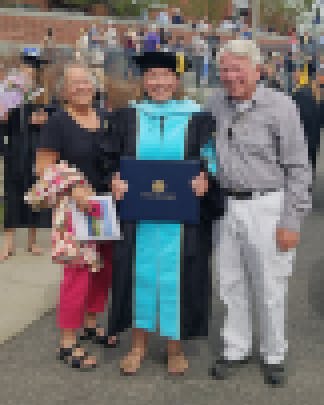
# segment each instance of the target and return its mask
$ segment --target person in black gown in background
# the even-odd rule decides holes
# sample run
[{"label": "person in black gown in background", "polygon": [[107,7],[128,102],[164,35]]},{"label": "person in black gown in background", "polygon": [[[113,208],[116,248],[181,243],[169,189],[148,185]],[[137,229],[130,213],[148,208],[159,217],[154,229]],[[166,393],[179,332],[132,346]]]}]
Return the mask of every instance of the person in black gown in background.
[{"label": "person in black gown in background", "polygon": [[324,119],[323,112],[323,91],[320,86],[320,78],[316,76],[313,72],[309,72],[308,83],[309,84],[300,86],[293,94],[292,96],[299,110],[302,123],[304,128],[305,136],[308,146],[309,161],[311,162],[313,171],[313,180],[315,180],[317,157],[320,148],[321,128],[323,128]]},{"label": "person in black gown in background", "polygon": [[[24,202],[24,193],[31,187],[35,180],[33,167],[35,160],[35,152],[39,141],[40,127],[47,119],[56,107],[49,108],[48,112],[44,111],[44,106],[37,104],[37,99],[25,103],[10,111],[4,119],[2,129],[8,140],[4,146],[4,243],[2,251],[0,253],[0,262],[15,254],[14,240],[16,228],[28,228],[28,251],[35,255],[40,255],[43,251],[36,245],[36,228],[47,228],[51,227],[51,216],[49,210],[43,210],[39,212],[33,212],[29,206]],[[43,84],[41,79],[46,61],[34,56],[23,54],[19,70],[25,75],[27,79],[31,79],[34,87],[42,87]]]}]

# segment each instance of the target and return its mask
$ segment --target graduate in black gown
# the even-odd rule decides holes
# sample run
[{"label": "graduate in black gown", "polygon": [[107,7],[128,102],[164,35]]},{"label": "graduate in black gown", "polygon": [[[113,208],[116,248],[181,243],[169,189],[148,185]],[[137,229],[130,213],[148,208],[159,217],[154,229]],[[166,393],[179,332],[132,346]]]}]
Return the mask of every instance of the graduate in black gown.
[{"label": "graduate in black gown", "polygon": [[297,105],[304,128],[305,136],[308,146],[308,151],[309,161],[311,162],[313,170],[313,174],[315,177],[317,158],[320,146],[321,128],[323,128],[324,117],[323,112],[323,95],[320,94],[324,92],[320,87],[320,79],[314,74],[310,74],[308,80],[308,84],[300,87],[293,93],[293,98]]},{"label": "graduate in black gown", "polygon": [[[16,228],[28,228],[28,251],[38,256],[43,251],[36,245],[36,228],[47,228],[51,227],[51,215],[49,210],[45,210],[38,212],[33,212],[29,206],[24,202],[24,194],[32,185],[35,181],[34,171],[35,155],[39,140],[41,126],[47,119],[49,114],[55,110],[57,106],[52,106],[46,113],[42,108],[44,105],[37,104],[37,99],[28,101],[10,111],[4,119],[2,129],[6,137],[7,141],[4,147],[4,231],[5,234],[3,250],[0,255],[0,261],[4,260],[15,253],[14,242],[15,232]],[[21,65],[19,70],[32,84],[34,91],[42,87],[41,78],[46,61],[34,56],[24,53],[22,57]]]},{"label": "graduate in black gown", "polygon": [[[159,323],[159,334],[168,338],[168,372],[173,375],[184,373],[188,366],[187,360],[182,350],[181,340],[207,336],[208,329],[210,286],[209,257],[211,250],[211,221],[223,214],[224,203],[223,194],[213,179],[208,175],[209,163],[202,158],[202,152],[210,141],[215,126],[210,115],[201,111],[200,106],[189,100],[177,100],[175,96],[180,85],[176,67],[176,55],[148,52],[137,59],[143,75],[143,83],[147,96],[134,106],[115,111],[110,121],[110,140],[106,135],[101,142],[101,157],[99,162],[102,166],[102,182],[111,185],[113,194],[117,200],[123,197],[126,184],[120,179],[119,168],[119,158],[125,156],[139,159],[178,160],[201,160],[201,174],[192,181],[193,192],[200,198],[200,225],[181,224],[157,221],[122,222],[123,240],[115,242],[114,248],[111,316],[108,321],[109,333],[115,335],[132,327],[132,349],[121,362],[121,372],[125,374],[135,374],[146,356],[148,332],[156,332],[156,323]],[[104,167],[114,161],[116,174],[111,177]],[[180,245],[177,234],[179,225],[182,236]],[[156,118],[162,118],[164,125],[156,124]],[[157,241],[154,236],[155,228],[159,236]],[[155,263],[158,255],[159,272]],[[154,305],[158,300],[159,312]],[[151,128],[147,132],[142,128]],[[155,291],[155,281],[158,286]]]}]

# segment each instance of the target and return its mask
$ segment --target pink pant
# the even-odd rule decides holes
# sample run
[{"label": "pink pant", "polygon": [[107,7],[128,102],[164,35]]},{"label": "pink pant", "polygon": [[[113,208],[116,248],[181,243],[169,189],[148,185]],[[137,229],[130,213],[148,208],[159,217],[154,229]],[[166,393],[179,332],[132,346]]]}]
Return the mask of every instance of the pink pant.
[{"label": "pink pant", "polygon": [[63,279],[60,286],[60,300],[57,315],[57,324],[59,328],[69,328],[73,329],[82,327],[84,322],[84,317],[87,312],[94,313],[104,312],[105,306],[108,299],[108,290],[111,286],[112,272],[112,244],[110,241],[99,244],[98,248],[102,256],[104,264],[103,268],[98,273],[93,273],[84,267],[76,266],[65,266]]}]

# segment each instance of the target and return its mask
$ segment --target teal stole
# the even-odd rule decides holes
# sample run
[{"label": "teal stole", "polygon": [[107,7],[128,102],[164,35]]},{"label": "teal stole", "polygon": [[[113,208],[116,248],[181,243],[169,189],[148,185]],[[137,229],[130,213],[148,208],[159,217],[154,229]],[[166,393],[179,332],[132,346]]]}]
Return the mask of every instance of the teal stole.
[{"label": "teal stole", "polygon": [[[154,221],[139,221],[136,226],[135,293],[135,301],[133,318],[134,327],[155,333],[158,323],[160,335],[175,340],[180,340],[180,278],[181,248],[181,224],[176,222]],[[190,100],[177,101],[172,100],[168,102],[159,104],[146,101],[139,104],[133,104],[137,111],[139,127],[137,135],[136,158],[143,160],[184,160],[185,154],[186,135],[189,121],[193,113],[200,111],[200,106]]]}]

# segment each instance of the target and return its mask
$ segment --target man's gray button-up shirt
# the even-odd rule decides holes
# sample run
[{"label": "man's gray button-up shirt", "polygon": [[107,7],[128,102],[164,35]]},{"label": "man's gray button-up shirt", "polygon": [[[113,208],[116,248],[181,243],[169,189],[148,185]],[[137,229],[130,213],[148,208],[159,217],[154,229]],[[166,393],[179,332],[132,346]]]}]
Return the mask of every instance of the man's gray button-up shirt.
[{"label": "man's gray button-up shirt", "polygon": [[[310,188],[312,179],[312,172],[308,159],[307,146],[299,114],[295,104],[290,97],[281,92],[258,85],[251,103],[230,103],[224,89],[216,89],[214,93],[207,101],[205,108],[212,113],[216,120],[217,130],[215,136],[218,175],[222,185],[227,189],[245,191],[259,191],[269,189],[285,190],[285,197],[279,227],[299,231],[301,220],[311,206]],[[228,128],[232,128],[230,138],[228,134]]]}]

